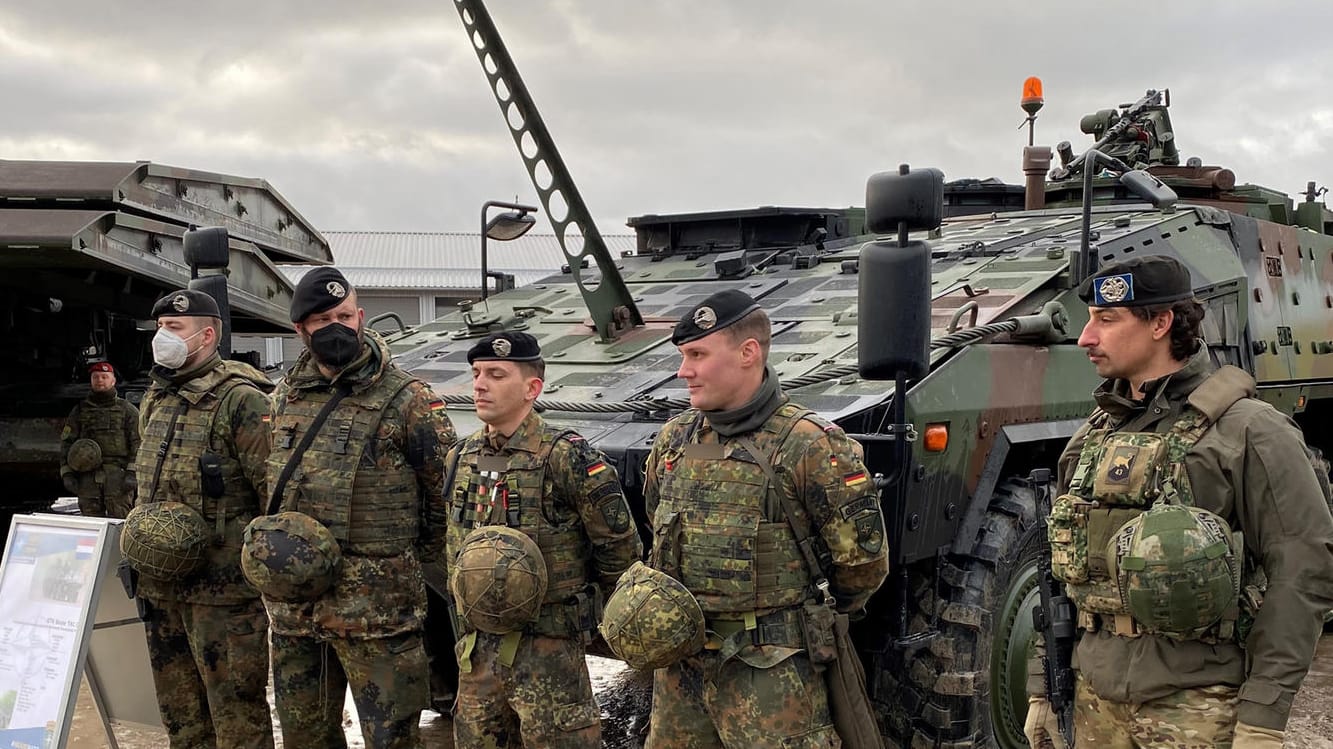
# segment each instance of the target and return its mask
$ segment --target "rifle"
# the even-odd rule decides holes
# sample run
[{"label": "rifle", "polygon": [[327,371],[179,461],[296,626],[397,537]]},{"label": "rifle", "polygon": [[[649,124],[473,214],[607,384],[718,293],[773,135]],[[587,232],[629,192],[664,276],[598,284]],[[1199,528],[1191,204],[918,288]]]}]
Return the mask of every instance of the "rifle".
[{"label": "rifle", "polygon": [[[1075,620],[1073,604],[1065,594],[1062,583],[1053,576],[1049,544],[1038,560],[1038,584],[1041,604],[1033,611],[1033,626],[1042,633],[1045,643],[1045,654],[1043,658],[1044,679],[1047,698],[1057,716],[1059,730],[1069,748],[1074,746],[1073,712],[1075,675],[1071,665],[1075,634]],[[1027,478],[1036,498],[1037,511],[1043,529],[1050,511],[1050,469],[1035,469]]]}]

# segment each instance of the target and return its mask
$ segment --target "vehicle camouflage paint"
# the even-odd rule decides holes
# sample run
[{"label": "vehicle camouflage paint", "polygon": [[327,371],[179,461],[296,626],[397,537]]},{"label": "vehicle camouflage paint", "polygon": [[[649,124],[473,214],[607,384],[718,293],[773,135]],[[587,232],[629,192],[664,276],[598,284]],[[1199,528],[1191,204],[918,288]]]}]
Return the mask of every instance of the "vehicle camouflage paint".
[{"label": "vehicle camouflage paint", "polygon": [[190,225],[226,228],[230,244],[211,253],[225,268],[233,333],[290,333],[287,312],[293,287],[277,269],[275,262],[330,263],[328,242],[265,182],[149,163],[58,162],[0,160],[0,306],[5,332],[0,339],[0,360],[6,362],[0,382],[0,483],[7,489],[0,503],[0,519],[7,527],[9,513],[46,507],[61,490],[58,472],[60,430],[70,409],[88,393],[87,362],[106,359],[116,368],[122,391],[134,402],[143,391],[152,362],[149,343],[156,327],[149,316],[154,302],[167,290],[186,286],[199,273],[186,260],[184,236]]},{"label": "vehicle camouflage paint", "polygon": [[[1144,168],[1178,191],[1180,202],[1159,209],[1143,203],[1113,178],[1094,174],[1087,249],[1084,245],[1081,166],[1062,143],[1062,164],[1048,182],[1042,165],[1022,211],[1022,187],[970,180],[945,187],[942,226],[910,237],[930,243],[930,348],[928,373],[906,387],[905,420],[920,437],[899,454],[891,437],[895,385],[858,377],[858,268],[868,219],[863,209],[776,208],[631,218],[638,249],[615,259],[608,254],[533,102],[481,1],[455,0],[458,10],[527,169],[569,259],[567,272],[505,293],[392,338],[399,364],[427,380],[449,403],[461,434],[475,428],[466,352],[479,336],[502,329],[523,329],[539,338],[547,363],[545,418],[580,432],[614,459],[641,528],[646,524],[641,495],[643,461],[661,424],[688,403],[675,373],[681,359],[668,338],[679,315],[710,293],[736,287],[757,298],[774,321],[770,361],[793,398],[837,423],[863,443],[868,467],[879,477],[890,534],[892,573],[855,629],[882,729],[905,746],[1023,746],[1024,689],[1037,595],[1035,562],[1043,541],[1027,476],[1036,468],[1053,468],[1060,449],[1090,411],[1097,376],[1075,339],[1088,316],[1075,286],[1094,266],[1137,254],[1167,254],[1187,264],[1208,312],[1203,333],[1217,361],[1239,365],[1256,375],[1262,397],[1298,419],[1312,444],[1329,451],[1333,403],[1333,222],[1312,184],[1299,206],[1282,193],[1236,182],[1229,170],[1180,161],[1163,96],[1151,91],[1141,101],[1083,119],[1103,157]],[[891,329],[899,300],[873,294],[875,319]]]}]

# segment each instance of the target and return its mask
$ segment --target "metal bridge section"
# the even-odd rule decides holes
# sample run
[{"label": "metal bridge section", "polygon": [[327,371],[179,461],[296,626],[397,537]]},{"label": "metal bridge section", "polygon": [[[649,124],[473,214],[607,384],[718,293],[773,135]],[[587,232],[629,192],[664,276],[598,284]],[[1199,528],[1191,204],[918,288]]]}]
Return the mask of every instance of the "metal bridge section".
[{"label": "metal bridge section", "polygon": [[[568,260],[574,280],[584,299],[600,338],[609,341],[642,324],[643,319],[580,195],[515,65],[483,4],[474,0],[455,0],[455,4],[504,118],[562,249]],[[580,271],[581,262],[589,258],[596,263],[601,278],[585,277]]]}]

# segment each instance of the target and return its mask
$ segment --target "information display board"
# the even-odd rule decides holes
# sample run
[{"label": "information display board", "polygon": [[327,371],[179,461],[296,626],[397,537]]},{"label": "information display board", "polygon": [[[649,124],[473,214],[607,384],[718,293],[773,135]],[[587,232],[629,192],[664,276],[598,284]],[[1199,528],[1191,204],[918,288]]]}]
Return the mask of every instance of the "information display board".
[{"label": "information display board", "polygon": [[114,547],[117,553],[119,525],[104,520],[43,515],[13,517],[0,566],[0,749],[62,749],[66,742],[93,622],[90,612],[97,610],[100,583]]}]

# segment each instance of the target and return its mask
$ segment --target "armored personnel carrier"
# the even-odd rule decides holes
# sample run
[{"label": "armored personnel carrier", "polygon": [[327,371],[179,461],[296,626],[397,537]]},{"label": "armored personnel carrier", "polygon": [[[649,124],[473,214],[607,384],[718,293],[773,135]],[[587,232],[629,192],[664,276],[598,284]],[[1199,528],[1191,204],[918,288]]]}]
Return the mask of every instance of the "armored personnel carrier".
[{"label": "armored personnel carrier", "polygon": [[[654,436],[665,420],[688,405],[669,333],[681,313],[715,290],[739,288],[759,300],[775,324],[770,361],[793,398],[839,424],[865,446],[867,466],[878,476],[890,537],[892,573],[855,629],[882,731],[905,746],[1026,746],[1021,733],[1042,527],[1037,523],[1035,471],[1053,468],[1062,446],[1092,409],[1096,374],[1075,339],[1087,316],[1074,291],[1099,265],[1137,254],[1169,254],[1186,263],[1208,312],[1204,332],[1211,355],[1255,374],[1263,397],[1301,423],[1312,446],[1333,449],[1333,220],[1313,184],[1299,204],[1278,191],[1237,183],[1231,171],[1180,157],[1164,91],[1088,116],[1081,125],[1095,146],[1080,155],[1063,143],[1053,172],[1051,150],[1032,146],[1025,156],[1026,187],[966,181],[914,201],[939,201],[942,218],[903,237],[929,244],[928,272],[921,288],[860,289],[870,308],[858,307],[863,246],[878,238],[865,227],[921,223],[881,195],[861,209],[774,208],[631,218],[638,248],[619,257],[609,255],[491,19],[480,0],[455,3],[538,195],[570,260],[565,273],[501,294],[391,339],[398,359],[457,407],[450,414],[463,432],[473,427],[466,351],[478,337],[502,329],[524,329],[539,339],[548,361],[545,416],[580,431],[613,459],[642,524],[641,470]],[[904,321],[918,302],[929,327],[929,353],[918,371],[885,383],[858,377],[858,350]]]},{"label": "armored personnel carrier", "polygon": [[[0,306],[5,332],[0,338],[0,483],[5,487],[0,514],[46,506],[60,490],[58,471],[60,429],[73,404],[88,393],[87,362],[109,360],[134,400],[152,363],[149,345],[155,326],[148,318],[153,304],[165,291],[191,283],[222,283],[228,290],[232,330],[237,333],[289,333],[288,310],[292,288],[274,263],[330,263],[328,242],[266,182],[150,163],[57,162],[0,160]],[[184,236],[191,225],[224,228],[230,236],[229,243],[201,256],[187,257]]]}]

